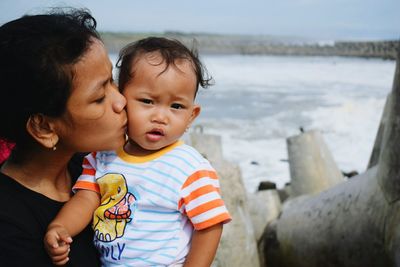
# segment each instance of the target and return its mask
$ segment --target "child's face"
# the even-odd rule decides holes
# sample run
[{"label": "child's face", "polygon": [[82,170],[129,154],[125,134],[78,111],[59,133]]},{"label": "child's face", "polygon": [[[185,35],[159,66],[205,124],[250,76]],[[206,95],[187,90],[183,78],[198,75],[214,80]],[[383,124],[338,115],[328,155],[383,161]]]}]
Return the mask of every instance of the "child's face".
[{"label": "child's face", "polygon": [[177,67],[171,65],[164,72],[165,63],[160,64],[161,60],[160,54],[154,53],[141,56],[134,65],[134,78],[123,88],[123,93],[127,100],[128,126],[128,135],[130,140],[128,144],[125,148],[128,153],[132,153],[136,155],[145,155],[158,150],[175,142],[182,136],[186,129],[198,115],[200,111],[200,107],[194,104],[194,100],[196,87],[196,77],[192,65],[188,60],[181,60],[174,63]]}]

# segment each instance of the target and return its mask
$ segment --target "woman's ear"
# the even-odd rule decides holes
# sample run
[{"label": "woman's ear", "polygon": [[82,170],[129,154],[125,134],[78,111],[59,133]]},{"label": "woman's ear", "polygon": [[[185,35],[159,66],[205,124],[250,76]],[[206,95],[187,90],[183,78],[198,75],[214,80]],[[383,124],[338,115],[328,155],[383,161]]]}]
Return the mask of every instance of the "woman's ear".
[{"label": "woman's ear", "polygon": [[46,116],[42,114],[35,114],[30,116],[26,124],[26,129],[31,136],[38,142],[45,147],[50,149],[54,149],[59,139],[58,135],[54,130],[54,126],[50,119]]}]

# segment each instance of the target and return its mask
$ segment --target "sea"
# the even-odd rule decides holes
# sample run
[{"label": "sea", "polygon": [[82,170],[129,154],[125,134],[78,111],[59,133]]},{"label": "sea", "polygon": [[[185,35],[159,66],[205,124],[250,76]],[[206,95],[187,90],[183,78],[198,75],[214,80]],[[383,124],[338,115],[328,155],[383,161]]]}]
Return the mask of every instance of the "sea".
[{"label": "sea", "polygon": [[[370,157],[386,99],[392,88],[396,61],[345,57],[276,56],[261,55],[202,55],[201,59],[214,80],[214,85],[206,89],[200,88],[196,101],[202,106],[202,112],[192,127],[201,126],[205,134],[221,135],[224,158],[240,167],[244,184],[248,192],[255,192],[261,180],[275,182],[278,188],[283,188],[290,179],[286,141],[288,137],[300,134],[300,127],[304,130],[319,130],[339,169],[345,172],[354,171],[361,173],[365,171]],[[114,62],[116,55],[110,55]]]}]

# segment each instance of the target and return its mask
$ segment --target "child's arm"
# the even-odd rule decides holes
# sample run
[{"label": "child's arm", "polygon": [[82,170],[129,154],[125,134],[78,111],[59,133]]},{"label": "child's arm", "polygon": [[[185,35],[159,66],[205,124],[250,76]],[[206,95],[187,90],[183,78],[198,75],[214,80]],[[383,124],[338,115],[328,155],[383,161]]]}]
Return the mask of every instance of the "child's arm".
[{"label": "child's arm", "polygon": [[208,267],[211,265],[216,253],[219,243],[222,232],[222,223],[220,223],[205,229],[197,231],[195,230],[193,234],[190,250],[185,263],[183,267],[193,267],[191,266],[200,267]]},{"label": "child's arm", "polygon": [[44,239],[45,247],[54,264],[59,265],[65,264],[68,260],[69,245],[72,241],[71,235],[72,237],[80,233],[91,221],[93,217],[93,213],[100,203],[100,198],[99,194],[93,191],[85,190],[78,190],[76,194],[66,203],[53,221],[49,225]]}]

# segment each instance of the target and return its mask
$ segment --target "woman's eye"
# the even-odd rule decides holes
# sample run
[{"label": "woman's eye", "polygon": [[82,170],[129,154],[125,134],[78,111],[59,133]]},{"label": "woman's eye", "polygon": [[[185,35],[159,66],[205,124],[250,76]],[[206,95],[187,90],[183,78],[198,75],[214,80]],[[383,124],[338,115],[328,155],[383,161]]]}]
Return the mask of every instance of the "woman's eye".
[{"label": "woman's eye", "polygon": [[185,107],[181,104],[175,103],[171,105],[171,108],[176,109],[181,109]]},{"label": "woman's eye", "polygon": [[148,99],[139,99],[140,102],[147,104],[152,104],[153,103],[152,100]]},{"label": "woman's eye", "polygon": [[101,103],[105,100],[105,96],[103,96],[95,100],[95,104],[96,103],[100,104]]}]

